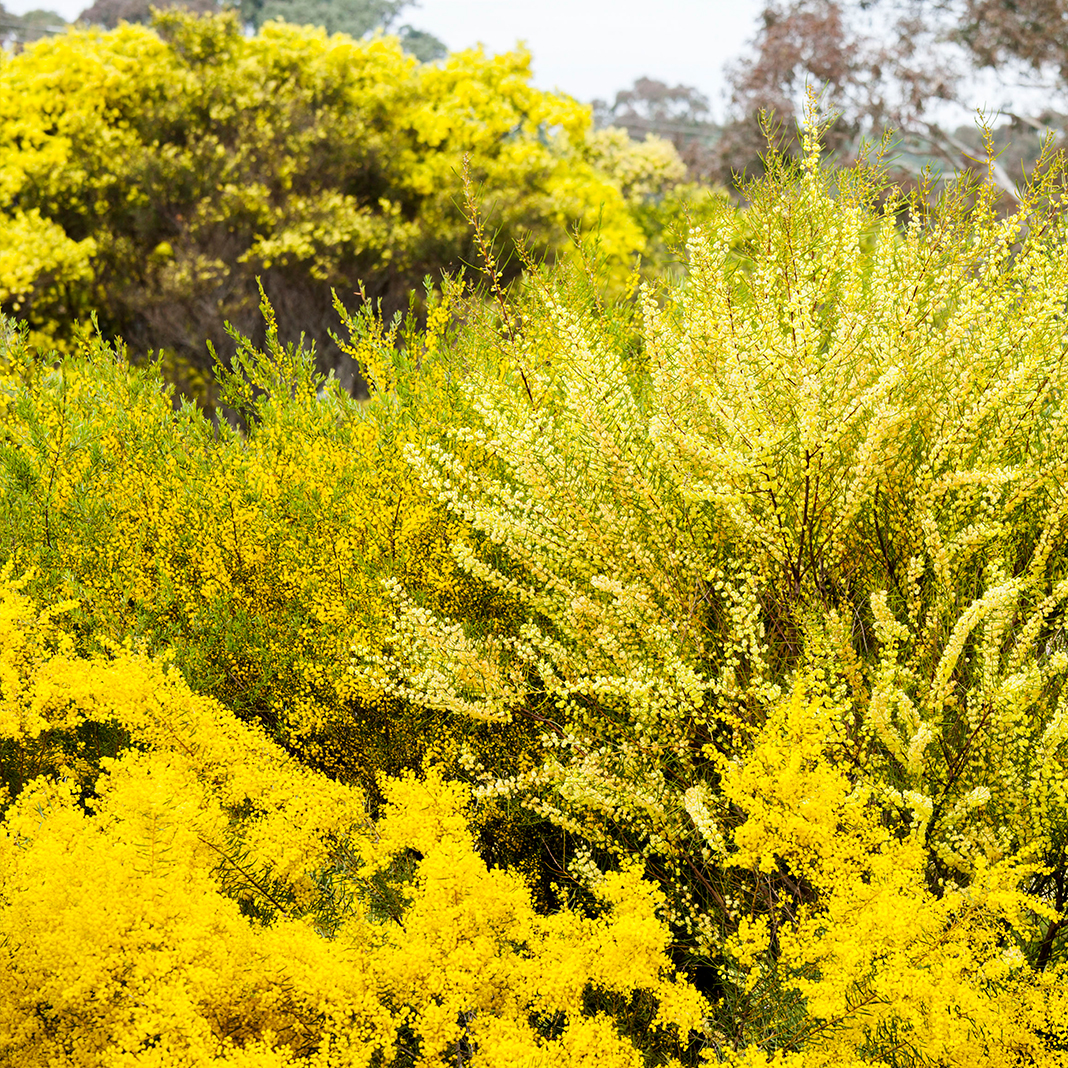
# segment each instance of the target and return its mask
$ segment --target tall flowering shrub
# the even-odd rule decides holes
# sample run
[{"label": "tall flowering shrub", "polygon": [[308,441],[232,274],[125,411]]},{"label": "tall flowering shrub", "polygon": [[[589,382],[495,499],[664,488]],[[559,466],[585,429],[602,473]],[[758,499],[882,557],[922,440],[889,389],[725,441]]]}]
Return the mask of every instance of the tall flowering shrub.
[{"label": "tall flowering shrub", "polygon": [[[939,908],[978,890],[991,871],[1031,904],[989,947],[1014,946],[1037,975],[1062,960],[1068,884],[1063,628],[1066,474],[1064,293],[1068,284],[1061,160],[1053,160],[1010,218],[996,214],[992,186],[955,186],[934,209],[887,191],[877,163],[835,173],[822,168],[815,125],[800,166],[775,160],[766,179],[749,190],[743,242],[728,211],[690,235],[686,278],[642,299],[641,353],[634,353],[579,285],[533,278],[525,302],[460,345],[466,416],[439,441],[405,449],[424,486],[465,525],[450,550],[467,573],[523,611],[521,626],[486,633],[476,618],[444,619],[394,585],[398,619],[392,656],[363,660],[357,670],[408,700],[502,723],[529,722],[539,733],[542,756],[523,774],[506,776],[470,757],[482,798],[512,798],[563,827],[578,846],[569,870],[577,881],[595,880],[611,858],[638,855],[668,890],[679,944],[714,969],[725,1036],[801,1050],[806,1030],[770,1024],[732,973],[732,942],[744,924],[797,925],[811,908],[833,909],[849,867],[821,881],[806,876],[807,851],[770,847],[757,860],[740,843],[761,816],[732,800],[724,781],[753,758],[754,740],[797,681],[829,710],[822,751],[862,793],[857,803],[912,850],[908,864]],[[791,974],[785,937],[775,936],[763,952],[778,984]],[[902,1042],[926,1045],[902,1008]],[[833,1026],[864,1010],[847,998]],[[810,799],[784,796],[783,812]]]},{"label": "tall flowering shrub", "polygon": [[335,324],[330,287],[350,298],[360,285],[395,311],[429,271],[436,276],[474,258],[468,228],[457,202],[464,165],[496,208],[503,239],[531,243],[545,256],[569,255],[568,229],[600,227],[602,252],[621,276],[646,247],[648,224],[638,216],[682,177],[676,153],[670,144],[591,135],[589,108],[530,86],[530,54],[463,51],[430,65],[405,56],[396,37],[361,40],[271,21],[247,38],[233,13],[201,17],[171,12],[159,15],[153,27],[124,24],[113,31],[71,30],[0,60],[0,309],[28,320],[36,342],[71,350],[76,324],[94,312],[109,339],[120,335],[139,357],[162,349],[170,378],[203,397],[211,365],[203,339],[228,347],[227,320],[249,334],[259,331],[256,280],[260,277],[276,308],[283,338],[315,337],[326,366],[344,364],[328,333]]}]

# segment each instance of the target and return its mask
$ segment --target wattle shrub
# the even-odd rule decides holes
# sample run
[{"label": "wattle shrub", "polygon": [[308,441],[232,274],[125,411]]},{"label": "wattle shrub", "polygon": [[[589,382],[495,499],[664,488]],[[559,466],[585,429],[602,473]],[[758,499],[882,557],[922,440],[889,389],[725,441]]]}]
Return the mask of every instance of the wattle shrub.
[{"label": "wattle shrub", "polygon": [[[557,824],[577,845],[570,872],[581,883],[637,854],[668,892],[680,955],[713,971],[720,1043],[825,1052],[829,1065],[846,1055],[930,1057],[941,1063],[1013,1063],[1003,993],[1063,968],[1068,887],[1068,690],[1063,607],[1068,594],[1068,446],[1063,158],[1051,159],[1012,217],[998,217],[993,185],[954,186],[935,207],[890,191],[877,164],[825,171],[814,126],[801,165],[770,157],[768,178],[748,189],[744,223],[727,211],[691,234],[684,280],[642,295],[639,338],[621,335],[587,286],[540,274],[500,324],[471,325],[448,353],[462,382],[454,424],[438,442],[404,448],[424,487],[463,524],[450,549],[465,571],[516,608],[520,626],[487,628],[476,614],[436,615],[397,582],[393,655],[359,663],[363,676],[416,704],[538,729],[542,754],[523,775],[508,774],[460,752],[483,798],[520,804]],[[994,1001],[973,1011],[937,1002],[933,945],[970,975]],[[980,955],[969,963],[935,931],[962,931],[958,903],[982,904],[996,876],[1001,914],[987,936],[960,935]],[[734,794],[797,687],[803,695],[759,789]],[[1062,1011],[1052,1009],[1028,1048],[1055,1047],[1065,1032]],[[910,918],[905,929],[874,921],[881,908]],[[931,974],[933,986],[905,977],[904,958]],[[822,849],[855,851],[856,861],[819,860]],[[757,929],[765,940],[739,951],[740,931]],[[833,765],[833,788],[806,777]],[[851,949],[821,949],[820,931]]]},{"label": "wattle shrub", "polygon": [[[256,279],[272,298],[283,339],[315,338],[322,368],[336,367],[350,386],[354,369],[329,338],[335,323],[331,286],[349,301],[360,286],[392,315],[430,272],[436,279],[476,257],[461,202],[464,168],[494,211],[502,242],[531,245],[544,258],[570,255],[570,227],[599,228],[601,253],[621,280],[647,246],[663,199],[685,173],[671,144],[656,140],[639,145],[618,132],[592,134],[590,108],[531,86],[530,55],[521,51],[490,57],[475,49],[454,54],[437,64],[418,64],[393,37],[361,40],[271,21],[247,38],[233,13],[199,17],[173,12],[157,15],[153,27],[125,24],[110,32],[71,30],[0,60],[0,308],[29,322],[33,343],[72,351],[77,325],[95,313],[106,338],[121,337],[139,359],[159,349],[169,379],[204,401],[212,369],[204,338],[231,354],[226,321],[262,340]],[[680,186],[663,210],[678,214],[680,203],[700,202],[695,190]]]},{"label": "wattle shrub", "polygon": [[[279,343],[268,304],[265,350],[245,342],[219,377],[222,400],[246,420],[246,433],[172,407],[158,380],[97,341],[50,367],[7,338],[0,482],[0,555],[42,608],[42,654],[23,654],[35,610],[9,596],[3,769],[14,794],[4,864],[63,868],[91,833],[111,834],[108,777],[127,764],[154,775],[164,747],[103,691],[59,686],[51,669],[109,678],[109,695],[157,656],[170,655],[195,706],[234,733],[265,725],[324,818],[357,793],[372,822],[407,823],[397,864],[432,864],[419,796],[474,800],[448,867],[512,901],[523,923],[579,924],[551,963],[486,906],[455,945],[461,957],[499,929],[498,957],[547,985],[569,973],[568,1032],[517,993],[506,1013],[472,980],[400,1003],[349,1037],[381,1043],[383,1063],[407,1064],[415,1046],[385,1048],[389,1027],[438,1027],[424,1048],[446,1062],[528,1056],[532,1064],[656,1063],[1042,1065],[1068,1061],[1064,908],[1068,905],[1068,657],[1062,619],[1068,592],[1064,161],[1052,158],[1014,216],[998,217],[991,187],[957,185],[933,208],[889,190],[878,164],[825,170],[814,123],[801,164],[771,157],[742,217],[723,203],[690,236],[685,274],[620,301],[588,252],[588,272],[533,268],[517,292],[427,291],[427,326],[399,336],[368,309],[345,319],[346,347],[372,387],[364,404],[317,375],[309,352]],[[350,862],[314,829],[292,843],[268,840],[256,863],[299,879],[277,899],[329,941]],[[605,895],[625,883],[656,963],[613,988],[592,962]],[[259,801],[160,767],[159,788],[177,805],[222,791],[223,827],[248,849]],[[224,866],[196,875],[213,908],[251,910],[268,931],[291,930]],[[43,797],[58,797],[63,844],[23,856],[12,843]],[[195,1024],[225,1056],[308,1056],[270,1023],[234,1044]],[[53,974],[13,939],[3,981],[40,986]],[[450,931],[451,918],[420,926],[393,947],[416,961],[427,930]],[[665,931],[670,954],[709,1004],[663,978]],[[389,867],[375,902],[405,898],[406,871]],[[67,1045],[95,1024],[92,1010],[71,1001]],[[650,1029],[660,1003],[678,1006],[678,1031]],[[330,1001],[314,1035],[347,1033]],[[120,930],[107,945],[148,951]],[[210,957],[205,982],[225,967]]]},{"label": "wattle shrub", "polygon": [[641,1056],[608,1015],[584,1013],[584,992],[591,986],[622,999],[653,997],[655,1026],[664,1037],[700,1027],[704,1006],[692,988],[676,981],[664,949],[670,933],[654,913],[660,896],[634,865],[602,883],[596,919],[572,909],[538,916],[520,877],[485,866],[474,851],[464,786],[444,781],[439,770],[382,781],[386,803],[378,820],[369,819],[361,792],[310,771],[210,698],[192,693],[176,671],[125,649],[107,658],[79,658],[62,624],[67,605],[39,611],[5,572],[0,578],[0,745],[33,759],[74,733],[110,725],[127,733],[130,745],[95,769],[74,750],[55,776],[38,775],[8,807],[0,827],[0,1061],[25,1065],[226,1065],[271,1068],[307,1063],[329,1066],[415,1065],[461,1059],[474,1065],[599,1063],[630,1068]]}]

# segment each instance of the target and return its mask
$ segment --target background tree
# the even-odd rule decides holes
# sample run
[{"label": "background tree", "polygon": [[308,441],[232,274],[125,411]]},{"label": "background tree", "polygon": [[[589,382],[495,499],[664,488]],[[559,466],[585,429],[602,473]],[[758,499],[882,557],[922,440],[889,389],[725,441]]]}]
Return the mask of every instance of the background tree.
[{"label": "background tree", "polygon": [[176,9],[198,14],[210,13],[220,10],[216,0],[96,0],[91,6],[83,10],[78,17],[78,22],[84,22],[110,30],[116,28],[121,21],[132,23],[148,24],[151,20],[153,9],[164,10]]},{"label": "background tree", "polygon": [[[240,9],[245,22],[257,28],[270,18],[278,18],[296,24],[311,24],[324,25],[330,33],[335,24],[345,23],[345,31],[358,38],[378,27],[388,27],[413,0],[241,0]],[[314,12],[329,21],[315,22],[309,17]],[[277,10],[284,10],[284,14],[279,14]]]},{"label": "background tree", "polygon": [[712,144],[718,135],[718,127],[713,124],[707,98],[693,87],[679,84],[672,87],[664,82],[644,76],[635,80],[631,88],[619,91],[611,105],[602,100],[594,100],[593,105],[595,122],[600,127],[617,127],[626,131],[631,138],[641,140],[650,135],[662,138],[672,143],[686,166],[691,178],[700,179],[706,176],[715,159]]},{"label": "background tree", "polygon": [[[970,112],[979,104],[1000,110],[1014,124],[997,136],[995,148],[1000,152],[1013,146],[994,163],[994,178],[1007,196],[1013,196],[1021,165],[1026,169],[1038,158],[1040,137],[1049,127],[1064,127],[1055,110],[1068,88],[1068,6],[1061,0],[1033,0],[1021,4],[1002,0],[949,0],[923,5],[901,0],[873,0],[850,4],[829,0],[794,0],[767,4],[750,54],[730,68],[731,116],[718,147],[716,172],[721,179],[733,172],[760,172],[764,137],[757,119],[763,109],[775,114],[786,147],[797,151],[796,126],[809,85],[817,91],[824,107],[840,115],[826,148],[846,158],[854,157],[862,138],[893,128],[903,136],[897,161],[903,171],[915,173],[928,161],[954,168],[969,167],[983,147],[971,126],[952,130],[951,104]],[[1021,87],[1033,89],[1044,86],[1044,106],[1034,115],[1013,107]]]},{"label": "background tree", "polygon": [[[568,228],[600,226],[600,251],[623,278],[647,247],[646,226],[634,210],[680,178],[671,145],[591,144],[589,111],[572,99],[531,87],[529,53],[487,57],[477,50],[456,54],[440,66],[418,64],[390,39],[361,40],[271,21],[248,37],[232,13],[202,19],[171,11],[157,17],[156,30],[127,24],[108,34],[71,33],[42,43],[0,68],[0,153],[9,165],[0,179],[0,306],[27,319],[37,344],[70,348],[78,321],[95,314],[108,337],[122,337],[138,356],[161,350],[173,380],[202,396],[212,365],[205,338],[224,356],[233,350],[225,324],[260,338],[259,280],[276,308],[282,340],[315,339],[322,364],[351,377],[352,367],[329,337],[337,325],[331,289],[351,303],[360,289],[389,315],[408,306],[410,291],[478,259],[462,205],[465,166],[507,250],[524,243],[538,258],[572,254]],[[521,270],[513,258],[503,281]]]},{"label": "background tree", "polygon": [[[400,39],[404,50],[424,62],[443,58],[446,53],[445,45],[433,35],[407,24],[397,25],[397,19],[403,10],[414,5],[417,0],[242,0],[237,5],[244,23],[257,30],[266,20],[275,19],[298,25],[323,26],[329,34],[344,32],[357,39],[376,30],[394,32]],[[215,0],[97,0],[78,17],[83,21],[113,29],[122,21],[147,24],[151,21],[153,9],[176,9],[198,14],[218,12],[227,5]]]},{"label": "background tree", "polygon": [[1000,67],[1010,62],[1022,64],[1038,77],[1048,79],[1051,74],[1057,79],[1061,92],[1068,81],[1068,4],[1063,0],[966,0],[955,38],[966,47],[980,66]]},{"label": "background tree", "polygon": [[376,30],[394,32],[400,39],[405,50],[423,62],[443,58],[447,51],[442,41],[428,32],[419,30],[408,24],[397,25],[397,19],[406,8],[418,5],[416,0],[241,0],[241,12],[246,21],[257,29],[267,20],[276,19],[294,24],[323,26],[329,34],[343,32],[357,38]]},{"label": "background tree", "polygon": [[34,9],[20,16],[8,11],[0,3],[0,43],[9,42],[17,46],[36,40],[45,35],[62,32],[65,27],[65,20],[52,10]]}]

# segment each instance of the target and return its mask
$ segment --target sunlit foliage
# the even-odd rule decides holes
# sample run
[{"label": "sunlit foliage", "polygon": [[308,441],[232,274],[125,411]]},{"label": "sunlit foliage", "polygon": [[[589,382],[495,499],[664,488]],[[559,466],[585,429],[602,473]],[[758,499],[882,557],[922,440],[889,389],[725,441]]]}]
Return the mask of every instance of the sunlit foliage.
[{"label": "sunlit foliage", "polygon": [[7,748],[39,749],[47,736],[108,723],[128,732],[132,744],[95,774],[73,759],[24,787],[0,824],[0,1060],[21,1065],[221,1064],[234,1066],[425,1064],[459,1056],[472,1065],[588,1063],[592,1049],[603,1065],[633,1066],[637,1052],[607,1016],[583,1014],[583,993],[589,985],[626,996],[644,988],[659,999],[657,1027],[688,1030],[701,1023],[702,1001],[687,985],[675,982],[664,948],[669,932],[653,913],[659,896],[633,865],[602,884],[598,917],[567,910],[545,918],[536,914],[520,878],[487,868],[475,853],[465,813],[467,788],[444,782],[437,770],[384,782],[386,805],[379,820],[369,820],[361,793],[307,769],[214,701],[190,692],[178,673],[127,649],[90,660],[78,658],[62,628],[63,604],[39,612],[7,574],[0,578],[0,735]]},{"label": "sunlit foliage", "polygon": [[233,14],[200,17],[171,11],[157,16],[153,27],[125,24],[110,32],[73,30],[0,60],[0,307],[28,320],[37,340],[71,349],[76,321],[96,312],[107,337],[121,336],[137,355],[164,349],[168,373],[193,395],[203,394],[210,366],[204,337],[226,348],[226,320],[251,333],[258,328],[256,279],[260,277],[275,306],[283,338],[315,337],[326,365],[342,362],[327,333],[335,324],[330,287],[349,298],[360,285],[392,313],[424,277],[474,259],[469,229],[459,204],[464,163],[507,242],[518,240],[550,258],[571,249],[570,229],[600,227],[601,254],[624,275],[648,241],[633,208],[664,194],[678,179],[678,157],[666,142],[645,147],[625,139],[604,153],[601,134],[589,148],[590,110],[572,99],[532,87],[529,53],[458,52],[435,64],[419,64],[390,36],[361,40],[271,21],[246,38]]},{"label": "sunlit foliage", "polygon": [[[199,957],[212,1000],[262,997],[321,1045],[304,1047],[272,1017],[228,1044],[202,1002],[141,1050],[195,1032],[228,1056],[304,1056],[343,1036],[405,1063],[417,1033],[431,1062],[646,1063],[1052,1065],[1068,1063],[1064,910],[1068,905],[1068,766],[1063,606],[1068,594],[1064,162],[1052,159],[1015,216],[1000,217],[990,185],[959,185],[935,207],[887,188],[879,160],[843,172],[823,169],[815,121],[800,164],[772,156],[743,216],[715,199],[690,234],[684,273],[623,300],[588,244],[577,257],[588,271],[531,268],[520,291],[506,294],[481,221],[472,237],[487,259],[485,290],[426,287],[426,329],[342,311],[340,343],[364,371],[372,397],[359,403],[319,375],[307,351],[280,343],[268,303],[263,350],[244,340],[218,380],[241,431],[171,404],[157,377],[89,335],[54,366],[5,333],[0,558],[9,563],[2,687],[9,836],[55,808],[58,837],[5,852],[12,887],[42,885],[41,900],[61,903],[97,840],[100,869],[146,880],[119,815],[159,777],[159,796],[181,807],[193,902],[173,905],[174,932],[211,902],[237,948],[261,936],[286,993],[243,993],[228,958]],[[230,763],[204,772],[141,717],[143,687],[204,717],[196,736],[224,730]],[[374,943],[341,1000],[363,998],[365,1024],[345,1030],[329,996],[308,1023],[320,976],[342,974],[346,933],[372,921],[396,940]],[[230,865],[197,860],[203,838],[247,852],[276,902],[257,897]],[[262,815],[262,767],[278,768],[280,806],[292,780],[308,814]],[[628,972],[602,926],[606,903],[627,920],[642,972]],[[5,982],[60,983],[11,939]],[[94,1014],[72,1000],[63,1040],[93,1042]],[[156,950],[116,927],[101,944],[151,961]],[[30,896],[6,896],[11,923],[44,923]],[[472,888],[441,913],[435,872]],[[568,1025],[537,1001],[562,975]],[[382,873],[382,880],[346,890],[353,870]],[[664,946],[690,985],[669,983]],[[388,919],[409,898],[403,936]],[[128,889],[152,902],[156,882]]]}]

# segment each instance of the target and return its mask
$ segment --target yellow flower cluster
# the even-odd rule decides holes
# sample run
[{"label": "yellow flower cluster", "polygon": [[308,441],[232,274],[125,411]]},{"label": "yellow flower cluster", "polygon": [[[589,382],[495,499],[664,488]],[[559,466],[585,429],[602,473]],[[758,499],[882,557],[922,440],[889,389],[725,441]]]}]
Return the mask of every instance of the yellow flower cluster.
[{"label": "yellow flower cluster", "polygon": [[201,18],[173,12],[159,15],[153,27],[125,24],[108,33],[81,29],[46,38],[0,63],[0,309],[24,316],[40,342],[71,348],[77,320],[98,311],[103,325],[146,350],[165,348],[179,361],[206,370],[203,335],[222,341],[224,320],[245,323],[254,312],[257,277],[271,292],[298,290],[328,317],[331,286],[349,294],[362,285],[397,304],[421,278],[471,256],[466,220],[455,206],[465,166],[487,202],[496,203],[495,227],[539,256],[570,256],[569,228],[600,228],[602,252],[620,278],[645,250],[657,201],[683,177],[677,155],[667,142],[634,143],[624,135],[592,135],[589,107],[531,86],[530,54],[522,50],[495,56],[469,49],[427,66],[404,54],[396,37],[358,40],[272,21],[246,37],[233,13]]},{"label": "yellow flower cluster", "polygon": [[[410,383],[421,382],[418,403],[404,412],[391,403],[361,404],[316,377],[310,355],[275,345],[268,356],[243,349],[236,369],[222,379],[227,403],[247,414],[246,433],[215,427],[191,406],[176,411],[154,372],[131,370],[123,357],[94,340],[55,369],[34,363],[15,335],[10,337],[4,393],[4,440],[0,446],[0,554],[35,572],[29,588],[45,601],[75,601],[79,648],[88,650],[133,638],[151,649],[168,649],[190,682],[248,718],[254,718],[312,763],[370,786],[377,771],[417,766],[428,745],[442,736],[445,718],[411,708],[350,672],[352,647],[377,650],[389,632],[394,607],[380,579],[387,574],[430,593],[438,607],[451,611],[472,594],[448,550],[450,520],[408,474],[400,450],[412,437],[431,432],[449,406],[431,364]],[[429,302],[436,323],[452,314],[432,297]],[[369,353],[370,335],[358,343]]]},{"label": "yellow flower cluster", "polygon": [[0,1061],[28,1066],[209,1065],[242,1066],[428,1064],[459,1058],[473,1066],[512,1063],[546,1067],[590,1064],[633,1066],[638,1053],[607,1016],[583,1014],[583,993],[591,984],[626,997],[643,990],[658,999],[656,1027],[689,1030],[700,1025],[707,1007],[692,988],[676,982],[664,949],[669,933],[655,915],[660,893],[632,867],[608,877],[599,892],[600,916],[567,910],[539,917],[520,878],[486,866],[473,849],[465,788],[444,782],[438,769],[385,781],[383,814],[372,823],[361,792],[310,771],[214,700],[191,692],[175,671],[128,650],[104,658],[79,659],[57,619],[70,605],[38,611],[6,574],[0,584],[0,692],[4,746],[34,746],[45,734],[116,722],[133,743],[87,779],[68,766],[32,779],[8,808],[0,828]]},{"label": "yellow flower cluster", "polygon": [[[92,279],[91,258],[96,250],[96,242],[92,237],[77,241],[71,240],[60,226],[51,220],[42,218],[38,208],[25,212],[17,210],[10,215],[0,213],[0,306],[9,307],[14,314],[20,312],[24,300],[38,287],[51,289],[50,299],[56,300],[56,286],[83,283]],[[44,342],[44,337],[35,338],[36,343]]]},{"label": "yellow flower cluster", "polygon": [[[853,1063],[856,1053],[895,1038],[897,1051],[951,1065],[1015,1065],[1028,1056],[1037,1064],[1060,1065],[1068,1059],[1049,1048],[1066,1031],[1068,1005],[1058,988],[1065,966],[1035,977],[1019,947],[1042,924],[1058,917],[1048,906],[1019,890],[1035,868],[1019,856],[993,864],[980,863],[967,889],[935,895],[926,884],[924,848],[926,820],[902,837],[891,833],[868,785],[854,785],[828,757],[828,739],[834,728],[834,711],[821,701],[807,702],[799,685],[792,698],[769,718],[743,765],[724,770],[723,800],[746,817],[734,833],[728,864],[771,872],[784,863],[803,889],[783,915],[744,917],[726,944],[753,1008],[769,1004],[767,985],[781,980],[805,1000],[802,1020],[783,1012],[760,1021],[773,1045],[805,1051],[780,1063],[812,1068]],[[727,1059],[737,1065],[766,1062],[747,1054]]]}]

